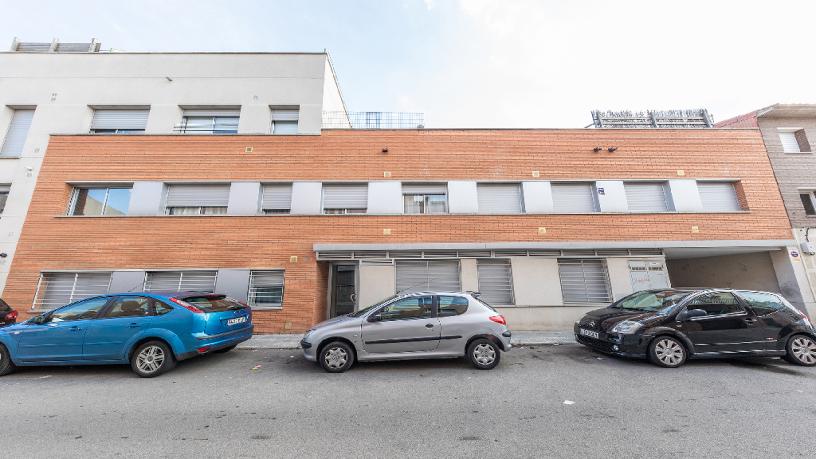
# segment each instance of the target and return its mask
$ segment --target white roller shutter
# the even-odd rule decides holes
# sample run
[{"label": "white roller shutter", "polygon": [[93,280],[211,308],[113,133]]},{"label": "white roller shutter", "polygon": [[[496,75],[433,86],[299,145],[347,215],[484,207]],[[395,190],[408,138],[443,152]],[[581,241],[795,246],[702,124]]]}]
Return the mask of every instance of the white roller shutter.
[{"label": "white roller shutter", "polygon": [[513,305],[514,301],[511,263],[507,260],[478,260],[477,265],[479,291],[482,298],[488,303],[494,305]]},{"label": "white roller shutter", "polygon": [[797,153],[801,152],[800,146],[796,136],[795,132],[779,132],[779,136],[783,149],[784,153]]},{"label": "white roller shutter", "polygon": [[698,182],[697,184],[704,211],[709,212],[733,212],[742,210],[740,203],[738,199],[735,187],[733,182]]},{"label": "white roller shutter", "polygon": [[236,109],[223,109],[216,108],[212,109],[183,109],[183,117],[240,117],[240,108]]},{"label": "white roller shutter", "polygon": [[14,156],[18,156],[22,154],[24,145],[31,125],[34,113],[34,109],[15,109],[12,118],[10,125],[6,133],[4,142],[0,151],[0,155]]},{"label": "white roller shutter", "polygon": [[213,292],[215,289],[215,284],[217,276],[217,271],[152,271],[146,273],[144,291],[149,292],[163,291],[174,292],[190,291]]},{"label": "white roller shutter", "polygon": [[460,290],[459,260],[435,260],[431,261],[421,260],[397,260],[396,265],[396,292],[413,291],[432,291],[455,292]]},{"label": "white roller shutter", "polygon": [[262,200],[261,207],[263,211],[269,211],[272,213],[283,213],[287,212],[291,209],[292,189],[292,184],[275,184],[273,185],[264,185],[262,191]]},{"label": "white roller shutter", "polygon": [[667,186],[666,182],[627,182],[624,184],[628,205],[629,212],[665,212],[671,210],[668,197]]},{"label": "white roller shutter", "polygon": [[299,109],[272,109],[272,121],[298,121],[299,117]]},{"label": "white roller shutter", "polygon": [[145,130],[149,111],[148,109],[95,109],[91,127],[92,130]]},{"label": "white roller shutter", "polygon": [[323,184],[322,188],[323,192],[323,207],[325,210],[338,209],[360,209],[364,210],[367,208],[368,192],[368,184]]},{"label": "white roller shutter", "polygon": [[477,184],[478,212],[486,214],[515,214],[523,212],[521,188],[520,184],[491,184],[482,183]]},{"label": "white roller shutter", "polygon": [[560,280],[564,304],[592,304],[607,303],[611,301],[611,288],[609,282],[607,268],[605,262],[600,259],[559,259],[558,263]]},{"label": "white roller shutter", "polygon": [[554,212],[559,213],[592,213],[598,211],[598,207],[597,200],[595,196],[595,187],[593,183],[589,182],[585,183],[552,183],[551,186]]},{"label": "white roller shutter", "polygon": [[111,272],[87,272],[71,273],[61,272],[59,273],[42,273],[38,289],[37,297],[34,302],[34,309],[50,310],[85,298],[108,293],[111,279]]},{"label": "white roller shutter", "polygon": [[166,207],[227,207],[228,203],[230,186],[227,184],[221,185],[177,184],[168,186],[166,201]]},{"label": "white roller shutter", "polygon": [[447,194],[447,184],[422,184],[402,183],[402,193],[405,195],[443,195]]}]

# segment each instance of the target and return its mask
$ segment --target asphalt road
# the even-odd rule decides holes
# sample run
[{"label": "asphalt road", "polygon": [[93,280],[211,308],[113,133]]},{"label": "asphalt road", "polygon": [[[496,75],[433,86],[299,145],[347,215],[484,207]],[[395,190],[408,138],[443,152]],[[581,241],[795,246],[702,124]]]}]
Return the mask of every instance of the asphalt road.
[{"label": "asphalt road", "polygon": [[604,357],[576,345],[513,349],[494,371],[477,371],[461,360],[360,364],[344,375],[326,374],[292,350],[239,350],[184,362],[173,372],[154,379],[138,379],[125,367],[28,368],[0,380],[0,457],[153,457],[186,456],[211,457],[693,457],[816,457],[816,368],[800,368],[775,359],[693,362],[672,371],[641,362]]}]

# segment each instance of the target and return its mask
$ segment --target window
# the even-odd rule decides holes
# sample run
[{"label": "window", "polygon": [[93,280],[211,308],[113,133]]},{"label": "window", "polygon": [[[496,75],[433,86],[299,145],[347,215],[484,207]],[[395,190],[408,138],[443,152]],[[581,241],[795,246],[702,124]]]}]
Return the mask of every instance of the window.
[{"label": "window", "polygon": [[382,321],[395,320],[418,319],[429,318],[433,316],[433,297],[429,296],[422,296],[420,297],[414,297],[404,298],[388,305],[381,309],[377,314]]},{"label": "window", "polygon": [[109,301],[108,297],[94,298],[82,301],[54,312],[50,314],[48,318],[52,322],[59,322],[95,319],[101,310]]},{"label": "window", "polygon": [[237,134],[240,115],[240,109],[214,109],[212,110],[184,110],[182,122],[178,129],[180,132],[192,134]]},{"label": "window", "polygon": [[687,307],[687,310],[698,309],[705,311],[707,316],[740,313],[745,312],[743,308],[739,304],[733,294],[726,292],[717,292],[704,294],[692,300]]},{"label": "window", "polygon": [[0,185],[0,215],[3,212],[7,201],[10,190],[10,185]]},{"label": "window", "polygon": [[287,109],[280,108],[282,109],[272,109],[272,120],[271,133],[276,135],[297,134],[298,130],[299,108]]},{"label": "window", "polygon": [[478,209],[479,213],[490,214],[518,214],[523,212],[521,188],[520,184],[506,184],[478,183],[477,187]]},{"label": "window", "polygon": [[707,212],[732,212],[741,211],[742,207],[739,201],[734,182],[698,182],[697,184],[703,208]]},{"label": "window", "polygon": [[131,188],[103,187],[83,188],[75,188],[69,215],[80,216],[107,215],[127,215],[128,211],[131,192]]},{"label": "window", "polygon": [[447,201],[447,186],[444,184],[402,184],[402,191],[404,202],[404,212],[407,214],[443,214],[448,212]]},{"label": "window", "polygon": [[449,317],[463,314],[467,311],[469,303],[468,299],[464,297],[454,296],[439,296],[438,299],[439,317]]},{"label": "window", "polygon": [[590,182],[580,183],[575,182],[571,183],[565,182],[560,183],[552,183],[551,186],[554,212],[559,213],[592,213],[600,211],[594,183]]},{"label": "window", "polygon": [[201,292],[214,292],[217,275],[217,271],[201,270],[190,270],[188,271],[150,271],[146,273],[144,287],[144,291],[149,292],[163,291],[172,292],[192,291]]},{"label": "window", "polygon": [[770,293],[744,291],[740,291],[739,294],[748,304],[758,316],[769,314],[784,309],[786,306],[778,296]]},{"label": "window", "polygon": [[460,290],[460,269],[458,260],[397,260],[396,265],[396,292],[417,291],[432,291],[455,292]]},{"label": "window", "polygon": [[261,210],[263,214],[290,214],[292,193],[292,184],[271,184],[269,185],[264,185],[262,189]]},{"label": "window", "polygon": [[210,185],[207,184],[199,185],[174,184],[168,186],[165,202],[166,214],[171,215],[221,215],[226,214],[228,205],[230,185],[226,184]]},{"label": "window", "polygon": [[588,304],[609,303],[612,298],[606,263],[600,259],[558,259],[559,276],[564,304]]},{"label": "window", "polygon": [[804,129],[798,129],[794,128],[792,129],[788,129],[780,130],[779,137],[783,148],[783,152],[788,153],[810,152],[811,148]]},{"label": "window", "polygon": [[90,132],[94,134],[133,134],[144,133],[146,127],[149,109],[95,109]]},{"label": "window", "polygon": [[811,215],[816,215],[816,197],[814,197],[814,192],[807,192],[805,193],[800,193],[800,198],[804,207],[806,215],[813,216]]},{"label": "window", "polygon": [[0,155],[5,156],[21,156],[24,146],[34,114],[34,109],[14,109],[12,119],[6,134],[4,142],[0,151]]},{"label": "window", "polygon": [[628,210],[631,212],[665,212],[673,210],[667,182],[625,182],[624,186],[628,204]]},{"label": "window", "polygon": [[367,184],[323,184],[323,212],[326,214],[340,214],[365,213],[367,209],[368,188]]},{"label": "window", "polygon": [[271,270],[269,271],[250,271],[250,277],[248,299],[248,304],[254,308],[278,308],[282,307],[282,303],[284,286],[284,270]]},{"label": "window", "polygon": [[111,277],[111,272],[52,272],[41,274],[32,308],[37,309],[49,310],[82,299],[108,293]]},{"label": "window", "polygon": [[157,315],[157,309],[156,305],[158,301],[151,298],[135,296],[117,297],[112,303],[110,308],[104,317],[109,318],[134,317],[140,317],[153,316]]},{"label": "window", "polygon": [[477,264],[478,282],[479,290],[481,299],[488,303],[496,305],[512,305],[514,302],[511,265],[509,260],[478,260]]}]

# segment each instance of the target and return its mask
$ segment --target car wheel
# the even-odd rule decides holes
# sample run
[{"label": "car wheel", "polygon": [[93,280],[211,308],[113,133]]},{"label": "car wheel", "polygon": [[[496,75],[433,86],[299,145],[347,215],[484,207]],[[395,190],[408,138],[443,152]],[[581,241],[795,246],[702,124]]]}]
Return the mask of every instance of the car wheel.
[{"label": "car wheel", "polygon": [[157,376],[175,367],[176,363],[175,359],[171,350],[166,344],[160,341],[149,341],[137,347],[133,353],[131,359],[131,366],[133,371],[140,377],[148,378]]},{"label": "car wheel", "polygon": [[499,364],[501,356],[501,352],[498,346],[490,339],[480,338],[473,341],[468,347],[467,354],[468,358],[475,368],[482,370],[489,370],[494,368]]},{"label": "car wheel", "polygon": [[8,351],[4,345],[0,344],[0,376],[3,376],[13,372],[16,368],[11,360],[10,355]]},{"label": "car wheel", "polygon": [[687,360],[687,352],[685,346],[678,340],[669,336],[660,336],[653,340],[649,348],[649,354],[652,362],[660,366],[670,368],[675,368],[681,366]]},{"label": "car wheel", "polygon": [[350,345],[341,341],[334,341],[322,347],[319,358],[319,363],[324,370],[331,373],[339,373],[344,372],[351,368],[354,362],[354,351]]},{"label": "car wheel", "polygon": [[793,363],[804,366],[812,366],[816,365],[816,340],[809,336],[805,335],[795,335],[789,339],[786,347],[787,349],[786,359]]},{"label": "car wheel", "polygon": [[237,347],[237,345],[233,345],[231,346],[214,351],[214,353],[225,353],[229,352],[233,350]]}]

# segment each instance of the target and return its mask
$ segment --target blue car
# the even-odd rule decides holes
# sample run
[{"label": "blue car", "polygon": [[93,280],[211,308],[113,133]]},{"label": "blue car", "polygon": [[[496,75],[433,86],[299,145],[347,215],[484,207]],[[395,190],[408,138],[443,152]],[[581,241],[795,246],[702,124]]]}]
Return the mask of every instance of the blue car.
[{"label": "blue car", "polygon": [[130,364],[134,372],[141,377],[154,377],[172,369],[177,361],[212,352],[227,352],[235,348],[238,344],[251,338],[253,330],[251,311],[248,306],[220,294],[192,292],[162,294],[140,292],[103,295],[78,301],[32,318],[25,322],[0,328],[0,376],[10,373],[18,366],[118,364]]}]

